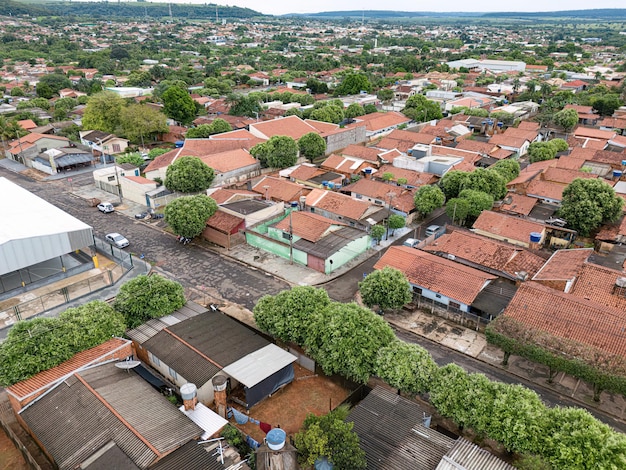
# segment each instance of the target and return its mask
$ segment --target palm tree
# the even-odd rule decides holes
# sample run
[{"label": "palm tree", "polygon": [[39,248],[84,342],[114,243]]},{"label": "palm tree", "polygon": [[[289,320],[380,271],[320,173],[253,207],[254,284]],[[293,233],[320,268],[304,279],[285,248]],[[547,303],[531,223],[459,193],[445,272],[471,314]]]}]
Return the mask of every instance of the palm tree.
[{"label": "palm tree", "polygon": [[512,83],[513,90],[514,94],[516,94],[520,87],[521,83],[519,78],[515,78]]},{"label": "palm tree", "polygon": [[540,92],[543,99],[545,100],[547,96],[549,96],[552,92],[552,86],[548,83],[544,81],[544,82],[541,83],[540,88]]},{"label": "palm tree", "polygon": [[27,132],[14,120],[10,120],[3,116],[0,116],[0,141],[2,142],[3,152],[7,149],[6,141],[14,139],[19,138],[27,134]]}]

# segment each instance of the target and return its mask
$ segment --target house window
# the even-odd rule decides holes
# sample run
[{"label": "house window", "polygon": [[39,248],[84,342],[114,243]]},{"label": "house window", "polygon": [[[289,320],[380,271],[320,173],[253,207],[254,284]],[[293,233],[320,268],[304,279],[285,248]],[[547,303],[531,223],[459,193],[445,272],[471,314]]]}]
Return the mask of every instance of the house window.
[{"label": "house window", "polygon": [[107,178],[107,182],[108,181],[110,182],[115,180],[115,176],[108,176]]},{"label": "house window", "polygon": [[148,352],[148,355],[150,360],[155,366],[159,366],[160,364],[160,359],[159,361],[158,357],[154,356],[152,353]]},{"label": "house window", "polygon": [[383,201],[379,200],[374,200],[374,203],[378,205],[383,205]]},{"label": "house window", "polygon": [[287,240],[290,240],[291,238],[291,234],[288,232],[283,232],[282,235],[283,238]]},{"label": "house window", "polygon": [[113,144],[113,152],[117,152],[116,153],[121,151],[121,148],[119,144]]},{"label": "house window", "polygon": [[435,294],[435,297],[439,299],[441,299],[441,295],[439,294]]},{"label": "house window", "polygon": [[177,375],[176,371],[169,367],[169,374],[173,379],[177,379]]},{"label": "house window", "polygon": [[315,207],[310,207],[310,212],[313,213],[315,212]]},{"label": "house window", "polygon": [[460,309],[460,304],[452,301],[449,302],[450,307],[457,308],[455,309]]},{"label": "house window", "polygon": [[355,195],[356,199],[362,199],[362,195],[358,194]]},{"label": "house window", "polygon": [[418,287],[414,286],[413,287],[413,293],[416,294],[422,295],[422,289]]}]

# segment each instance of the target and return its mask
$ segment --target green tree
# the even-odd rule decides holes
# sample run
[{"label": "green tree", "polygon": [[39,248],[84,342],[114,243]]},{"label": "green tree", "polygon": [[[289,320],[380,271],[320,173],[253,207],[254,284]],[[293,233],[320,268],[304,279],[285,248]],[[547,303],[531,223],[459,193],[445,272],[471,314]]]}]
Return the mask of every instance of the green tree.
[{"label": "green tree", "polygon": [[310,413],[305,420],[301,429],[294,437],[295,445],[298,450],[299,460],[303,466],[310,467],[320,458],[325,457],[338,469],[347,470],[356,470],[365,469],[367,465],[364,452],[359,445],[359,437],[353,430],[354,423],[345,421],[348,415],[348,410],[347,406],[342,406],[323,416],[316,416]]},{"label": "green tree", "polygon": [[374,104],[368,103],[363,106],[363,108],[366,114],[370,114],[373,113],[378,112],[378,110]]},{"label": "green tree", "polygon": [[439,183],[440,188],[444,194],[446,199],[456,198],[460,192],[465,186],[467,182],[468,177],[468,173],[458,170],[453,170],[446,173],[441,179]]},{"label": "green tree", "polygon": [[335,96],[351,95],[358,94],[362,91],[371,92],[372,88],[372,84],[365,74],[358,73],[351,73],[346,76],[338,87],[334,91]]},{"label": "green tree", "polygon": [[376,270],[366,276],[364,280],[359,283],[360,294],[363,301],[368,307],[372,307],[376,305],[381,309],[385,310],[390,309],[398,309],[411,301],[412,297],[411,287],[406,277],[401,271],[388,267],[386,267],[381,270]]},{"label": "green tree", "polygon": [[298,141],[298,145],[301,155],[308,159],[312,163],[315,159],[324,155],[326,151],[326,142],[317,132],[311,132],[302,136]]},{"label": "green tree", "polygon": [[384,102],[389,102],[394,99],[395,95],[393,90],[389,88],[384,88],[380,90],[379,90],[377,94],[378,99],[379,99]]},{"label": "green tree", "polygon": [[208,138],[211,134],[211,128],[209,124],[202,124],[198,126],[188,129],[185,135],[185,139]]},{"label": "green tree", "polygon": [[430,388],[430,383],[437,370],[437,365],[428,351],[420,346],[395,339],[387,346],[382,348],[378,351],[376,363],[376,375],[393,387],[405,393],[415,395],[428,392]]},{"label": "green tree", "polygon": [[606,95],[598,97],[593,98],[591,101],[594,110],[596,110],[600,115],[605,116],[612,116],[615,110],[624,105],[617,94],[606,94]]},{"label": "green tree", "polygon": [[261,142],[250,149],[251,155],[257,159],[260,163],[262,167],[268,167],[268,159],[270,155],[271,150],[271,146],[269,146],[267,142]]},{"label": "green tree", "polygon": [[125,163],[129,163],[139,168],[144,162],[142,156],[137,153],[129,153],[120,156],[116,156],[115,159],[116,163],[121,164]]},{"label": "green tree", "polygon": [[391,235],[393,236],[395,232],[396,229],[399,229],[405,227],[406,223],[406,219],[402,216],[397,214],[393,214],[389,216],[388,221],[388,228],[392,231]]},{"label": "green tree", "polygon": [[489,169],[498,173],[507,183],[518,177],[520,172],[520,167],[519,163],[515,160],[509,159],[505,159],[499,161],[491,167]]},{"label": "green tree", "polygon": [[357,382],[366,383],[375,370],[376,355],[379,349],[389,344],[396,337],[388,324],[379,316],[375,314],[370,310],[353,303],[346,304],[335,302],[330,304],[327,308],[316,313],[309,328],[309,334],[305,342],[306,349],[328,376],[337,373]]},{"label": "green tree", "polygon": [[42,84],[46,86],[51,90],[53,95],[58,95],[60,90],[66,88],[71,88],[72,84],[68,78],[64,74],[60,73],[53,73],[44,75],[40,78],[37,84],[37,88],[38,96],[42,96],[47,99],[48,97],[39,94],[39,88]]},{"label": "green tree", "polygon": [[99,345],[113,336],[122,336],[126,326],[123,318],[104,302],[94,301],[63,312],[59,318],[40,318],[18,322],[9,330],[6,340],[0,344],[0,385],[7,386],[31,377],[40,372],[56,366],[67,360],[80,351]]},{"label": "green tree", "polygon": [[272,168],[285,168],[296,164],[299,149],[298,145],[294,139],[288,136],[278,136],[278,135],[270,138],[265,144],[268,148],[267,165]]},{"label": "green tree", "polygon": [[553,119],[555,124],[560,126],[564,128],[565,132],[568,133],[577,125],[578,121],[578,114],[576,110],[568,108],[558,112],[554,114]]},{"label": "green tree", "polygon": [[232,126],[225,120],[220,118],[216,118],[210,125],[210,135],[219,134],[232,131]]},{"label": "green tree", "polygon": [[550,140],[548,143],[554,147],[557,153],[559,152],[563,152],[567,151],[569,148],[568,142],[563,139],[557,138]]},{"label": "green tree", "polygon": [[98,130],[109,133],[116,133],[120,127],[121,120],[121,112],[125,105],[125,101],[118,94],[109,91],[105,91],[91,96],[85,108],[82,121],[83,129]]},{"label": "green tree", "polygon": [[188,238],[193,238],[200,234],[206,227],[206,222],[217,210],[217,205],[215,200],[203,194],[192,196],[186,196],[178,198],[168,204],[165,209],[165,220],[172,229],[175,234]]},{"label": "green tree", "polygon": [[131,141],[135,143],[144,143],[144,140],[153,140],[159,134],[163,134],[169,131],[164,114],[157,110],[148,106],[140,104],[131,104],[120,111],[120,125],[124,136]]},{"label": "green tree", "polygon": [[489,210],[492,208],[494,200],[490,194],[480,191],[469,189],[465,189],[459,194],[459,198],[464,199],[468,205],[468,212],[467,216],[473,218],[477,218],[483,210]]},{"label": "green tree", "polygon": [[577,178],[564,189],[559,212],[559,216],[567,221],[569,226],[584,236],[588,235],[603,222],[615,222],[621,215],[624,203],[623,199],[616,195],[615,190],[609,185],[600,179],[596,178]]},{"label": "green tree", "polygon": [[308,336],[308,328],[315,313],[328,307],[331,301],[324,289],[307,286],[297,286],[273,296],[269,295],[264,296],[258,301],[253,310],[255,322],[259,328],[273,336],[287,342],[293,342],[302,346]]},{"label": "green tree", "polygon": [[194,193],[203,191],[209,188],[214,178],[214,170],[204,163],[200,158],[191,156],[185,156],[175,160],[166,170],[166,177],[164,183],[169,190],[184,193]]},{"label": "green tree", "polygon": [[364,108],[358,103],[351,103],[346,109],[344,114],[346,118],[353,118],[364,115],[366,114]]},{"label": "green tree", "polygon": [[439,104],[433,101],[429,100],[424,96],[420,94],[416,94],[406,100],[405,107],[402,111],[403,114],[414,121],[419,122],[425,122],[437,119],[441,119],[443,116]]},{"label": "green tree", "polygon": [[169,150],[170,149],[158,148],[152,148],[148,153],[148,157],[152,160],[161,155],[168,152]]},{"label": "green tree", "polygon": [[172,86],[163,93],[162,98],[164,106],[163,110],[166,116],[185,125],[189,124],[196,116],[196,106],[194,102],[187,91],[177,86]]},{"label": "green tree", "polygon": [[451,218],[453,223],[457,220],[462,226],[467,219],[469,215],[470,209],[469,203],[466,199],[458,198],[453,198],[448,200],[446,204],[446,214]]},{"label": "green tree", "polygon": [[258,99],[251,96],[229,94],[226,100],[230,105],[229,114],[231,115],[240,116],[257,117],[262,110],[261,106]]},{"label": "green tree", "polygon": [[499,200],[505,197],[507,191],[505,179],[496,171],[489,169],[479,168],[468,174],[464,188],[483,192],[492,196],[494,200]]},{"label": "green tree", "polygon": [[140,275],[124,283],[121,287],[116,297],[113,308],[124,316],[128,328],[134,328],[153,318],[159,318],[172,313],[183,306],[186,301],[182,285],[177,282],[158,275]]},{"label": "green tree", "polygon": [[468,374],[458,365],[451,363],[437,369],[431,382],[430,392],[430,401],[436,408],[439,413],[445,417],[452,418],[456,423],[462,427],[467,425],[466,413],[463,408],[464,403],[462,400],[466,398],[470,383]]},{"label": "green tree", "polygon": [[426,216],[444,204],[445,199],[444,192],[437,186],[427,185],[419,188],[414,197],[414,204],[421,216]]},{"label": "green tree", "polygon": [[344,112],[343,107],[338,106],[334,105],[328,105],[317,109],[313,110],[310,115],[310,119],[325,122],[333,123],[337,124],[341,122],[344,118]]},{"label": "green tree", "polygon": [[548,142],[534,142],[530,144],[528,151],[529,161],[532,163],[548,160],[554,159],[556,156],[556,147],[552,145]]},{"label": "green tree", "polygon": [[386,232],[386,231],[385,227],[379,224],[372,226],[370,231],[370,235],[374,241],[375,239],[377,244],[379,244],[381,239],[382,239]]},{"label": "green tree", "polygon": [[491,118],[497,122],[501,122],[505,124],[506,125],[512,125],[515,119],[514,115],[510,113],[502,111],[496,111],[489,114],[490,118]]}]

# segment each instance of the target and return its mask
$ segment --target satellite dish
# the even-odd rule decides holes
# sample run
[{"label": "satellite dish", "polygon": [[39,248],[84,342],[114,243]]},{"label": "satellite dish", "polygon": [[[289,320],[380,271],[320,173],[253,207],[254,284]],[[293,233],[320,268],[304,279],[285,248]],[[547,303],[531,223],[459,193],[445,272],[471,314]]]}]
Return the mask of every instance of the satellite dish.
[{"label": "satellite dish", "polygon": [[141,361],[133,360],[126,360],[128,361],[124,361],[116,363],[115,366],[120,369],[128,370],[136,367],[141,364]]}]

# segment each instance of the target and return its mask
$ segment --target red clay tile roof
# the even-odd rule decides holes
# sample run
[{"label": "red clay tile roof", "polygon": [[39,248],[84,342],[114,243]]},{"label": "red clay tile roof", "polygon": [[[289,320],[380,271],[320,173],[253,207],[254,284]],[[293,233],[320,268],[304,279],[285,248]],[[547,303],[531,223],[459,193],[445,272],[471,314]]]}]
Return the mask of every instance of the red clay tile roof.
[{"label": "red clay tile roof", "polygon": [[511,204],[502,204],[501,210],[505,212],[510,212],[523,215],[529,215],[532,210],[537,203],[537,199],[530,197],[514,193],[508,193],[506,199],[511,198]]},{"label": "red clay tile roof", "polygon": [[375,176],[380,178],[385,173],[390,173],[394,176],[391,181],[396,181],[401,178],[405,178],[407,180],[407,184],[413,186],[417,187],[436,182],[439,178],[433,174],[395,167],[389,163],[385,165],[381,166]]},{"label": "red clay tile roof", "polygon": [[252,133],[258,132],[269,139],[274,136],[289,136],[296,140],[308,133],[312,132],[319,133],[319,131],[313,126],[294,115],[266,121],[253,123],[249,126]]},{"label": "red clay tile roof", "polygon": [[351,144],[340,153],[345,156],[355,157],[364,160],[376,163],[378,163],[378,155],[383,152],[380,149],[372,147],[366,147],[361,145]]},{"label": "red clay tile roof", "polygon": [[594,128],[590,128],[579,126],[574,130],[574,136],[580,138],[590,138],[604,140],[609,140],[617,134],[613,131],[607,131]]},{"label": "red clay tile roof", "polygon": [[598,177],[598,175],[572,170],[560,168],[551,167],[546,169],[542,174],[542,178],[547,181],[550,181],[568,185],[573,181],[578,178],[589,179],[593,179]]},{"label": "red clay tile roof", "polygon": [[427,251],[438,252],[455,255],[457,259],[463,259],[484,267],[507,273],[514,278],[518,272],[525,271],[532,277],[544,264],[544,259],[522,248],[498,241],[466,231],[456,230],[451,233],[442,236],[423,249]]},{"label": "red clay tile roof", "polygon": [[[561,168],[573,170],[578,170],[583,167],[586,160],[581,158],[576,158],[571,156],[561,156],[557,161],[557,168]],[[580,148],[583,150],[585,149]]]},{"label": "red clay tile roof", "polygon": [[591,301],[585,300],[550,288],[531,281],[522,284],[505,310],[503,315],[514,319],[532,328],[595,347],[606,352],[626,357],[626,317],[624,309],[608,308]]},{"label": "red clay tile roof", "polygon": [[341,130],[337,124],[319,121],[308,119],[304,120],[304,122],[309,125],[313,127],[316,131],[322,135],[329,133],[334,133]]},{"label": "red clay tile roof", "polygon": [[502,135],[513,138],[521,138],[529,141],[530,142],[534,141],[538,135],[538,131],[532,129],[518,128],[509,127]]},{"label": "red clay tile roof", "polygon": [[267,189],[267,197],[270,199],[286,202],[298,201],[300,196],[308,194],[309,190],[305,186],[282,179],[283,178],[265,177],[252,187],[252,190],[265,197],[266,193],[266,188],[263,186],[270,186]]},{"label": "red clay tile roof", "polygon": [[465,139],[457,144],[456,149],[462,150],[466,150],[486,155],[496,150],[497,147],[493,144],[486,142]]},{"label": "red clay tile roof", "polygon": [[240,225],[245,219],[223,211],[218,209],[207,221],[206,224],[208,226],[224,232],[230,233],[233,229]]},{"label": "red clay tile roof", "polygon": [[566,185],[536,178],[530,182],[526,188],[526,194],[535,197],[548,199],[556,201],[561,201],[563,191],[566,187]]},{"label": "red clay tile roof", "polygon": [[617,152],[597,150],[594,155],[591,161],[602,163],[606,163],[615,167],[621,168],[621,160],[626,159],[626,152]]},{"label": "red clay tile roof", "polygon": [[221,188],[211,191],[208,195],[215,200],[218,205],[241,200],[256,199],[261,197],[258,193],[250,191],[242,190],[226,189]]},{"label": "red clay tile roof", "polygon": [[626,129],[626,118],[609,117],[605,117],[603,120],[598,123],[598,126],[604,127],[608,127],[618,129]]},{"label": "red clay tile roof", "polygon": [[626,289],[622,288],[616,287],[616,280],[621,277],[626,277],[626,272],[620,270],[616,270],[590,263],[585,263],[571,291],[571,294],[582,299],[588,299],[610,309],[616,308],[621,312],[622,318],[626,318]]},{"label": "red clay tile roof", "polygon": [[349,174],[359,174],[364,168],[372,166],[371,162],[367,162],[359,158],[344,156],[333,154],[324,161],[320,166],[320,167],[328,170],[341,172]]},{"label": "red clay tile roof", "polygon": [[155,181],[146,178],[141,176],[125,176],[125,178],[131,181],[135,182],[139,184],[149,184],[151,185],[155,184]]},{"label": "red clay tile roof", "polygon": [[391,246],[373,267],[377,269],[381,269],[387,266],[400,270],[405,274],[409,282],[465,304],[470,305],[489,281],[497,278],[481,271],[423,251],[408,247],[400,246]]},{"label": "red clay tile roof", "polygon": [[355,220],[361,219],[370,212],[370,204],[364,201],[357,200],[347,195],[331,191],[320,189],[314,189],[306,196],[306,206],[311,207],[318,208],[325,211]]},{"label": "red clay tile roof", "polygon": [[[407,213],[414,209],[414,191],[404,189],[395,185],[364,178],[356,182],[341,189],[342,192],[353,192],[371,198],[382,201],[385,206],[389,204],[390,198],[392,207]],[[390,192],[395,195],[390,196]]]},{"label": "red clay tile roof", "polygon": [[216,173],[224,173],[251,166],[258,165],[258,161],[245,149],[237,149],[200,157],[202,161],[215,170]]},{"label": "red clay tile roof", "polygon": [[514,137],[508,136],[504,134],[496,134],[490,138],[489,143],[495,145],[513,148],[516,149],[520,149],[528,139],[519,137]]},{"label": "red clay tile roof", "polygon": [[356,124],[365,123],[367,131],[374,132],[386,129],[387,128],[409,122],[412,120],[399,112],[392,111],[390,112],[379,112],[368,114],[355,118]]},{"label": "red clay tile roof", "polygon": [[581,271],[583,266],[591,254],[593,254],[593,249],[588,249],[574,249],[560,250],[556,251],[539,271],[532,279],[535,281],[558,280],[572,280],[578,276]]},{"label": "red clay tile roof", "polygon": [[314,213],[297,211],[292,211],[291,216],[287,216],[275,225],[276,228],[285,232],[289,232],[291,223],[291,229],[294,235],[314,243],[320,240],[329,230],[333,226],[342,226],[346,224],[332,220]]},{"label": "red clay tile roof", "polygon": [[55,367],[41,372],[30,378],[15,384],[6,389],[12,395],[18,398],[25,398],[29,395],[38,391],[75,372],[79,369],[88,365],[98,363],[112,353],[126,347],[129,351],[129,355],[133,354],[131,348],[132,341],[120,338],[113,338],[97,346],[78,353],[70,359]]},{"label": "red clay tile roof", "polygon": [[501,160],[511,157],[514,153],[513,151],[502,148],[498,148],[497,150],[490,152],[488,156],[496,159]]},{"label": "red clay tile roof", "polygon": [[482,212],[475,222],[472,228],[488,233],[501,236],[507,239],[525,242],[529,242],[531,232],[543,233],[545,229],[544,225],[519,218],[487,210]]},{"label": "red clay tile roof", "polygon": [[539,130],[541,126],[539,123],[528,121],[525,120],[520,122],[517,128],[520,129],[528,130],[537,131]]},{"label": "red clay tile roof", "polygon": [[289,174],[290,178],[295,180],[306,181],[317,176],[327,173],[327,171],[311,165],[307,164],[300,165]]}]

